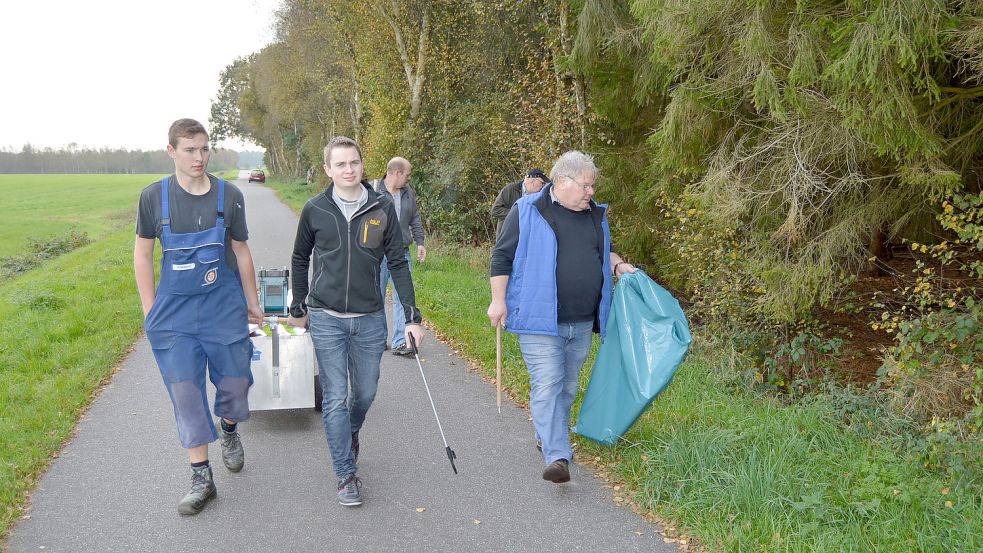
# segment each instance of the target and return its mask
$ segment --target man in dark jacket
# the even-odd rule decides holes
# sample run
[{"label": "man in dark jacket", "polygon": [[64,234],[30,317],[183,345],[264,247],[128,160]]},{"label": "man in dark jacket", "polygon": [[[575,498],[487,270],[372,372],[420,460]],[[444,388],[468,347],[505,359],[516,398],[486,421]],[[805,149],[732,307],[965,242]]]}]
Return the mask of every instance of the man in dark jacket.
[{"label": "man in dark jacket", "polygon": [[[401,299],[407,339],[411,334],[418,345],[424,336],[408,265],[402,253],[405,248],[392,199],[374,192],[368,183],[362,181],[363,171],[361,152],[356,142],[346,137],[335,137],[324,149],[325,172],[333,182],[326,190],[308,201],[301,213],[292,258],[293,295],[289,323],[295,326],[309,326],[318,362],[323,393],[322,411],[325,430],[338,484],[338,502],[346,506],[362,505],[361,482],[356,476],[356,463],[359,452],[358,433],[376,393],[381,359],[386,337],[386,325],[383,297],[380,293],[380,263],[384,256]],[[313,280],[308,289],[308,271],[312,254],[314,259]]]},{"label": "man in dark jacket", "polygon": [[525,195],[536,193],[540,191],[548,180],[543,171],[537,168],[531,168],[526,174],[523,180],[507,185],[500,191],[493,205],[491,212],[492,217],[496,222],[496,237],[500,234],[502,225],[511,208],[519,198]]},{"label": "man in dark jacket", "polygon": [[[389,196],[393,201],[403,238],[404,250],[402,254],[406,261],[408,267],[412,268],[409,246],[412,242],[416,242],[417,258],[420,263],[425,262],[426,254],[422,221],[416,199],[416,193],[408,184],[413,168],[407,159],[400,157],[394,157],[388,162],[386,176],[372,182],[373,189],[380,194]],[[394,286],[392,297],[393,303],[393,331],[391,341],[393,354],[403,356],[413,356],[412,348],[407,347],[404,336],[405,332],[402,315],[402,308],[399,295]],[[381,264],[381,273],[380,288],[384,297],[390,277],[387,260],[385,256]]]}]

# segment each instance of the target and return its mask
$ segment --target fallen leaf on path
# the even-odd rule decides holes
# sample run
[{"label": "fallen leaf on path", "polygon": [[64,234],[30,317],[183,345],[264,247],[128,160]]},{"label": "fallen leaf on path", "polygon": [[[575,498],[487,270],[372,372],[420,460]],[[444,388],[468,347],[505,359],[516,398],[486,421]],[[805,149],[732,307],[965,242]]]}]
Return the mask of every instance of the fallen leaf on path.
[{"label": "fallen leaf on path", "polygon": [[474,519],[473,521],[475,525],[481,524],[481,521],[477,519]]},{"label": "fallen leaf on path", "polygon": [[425,512],[426,510],[426,508],[424,507],[418,507],[417,509],[416,507],[416,512],[421,513]]}]

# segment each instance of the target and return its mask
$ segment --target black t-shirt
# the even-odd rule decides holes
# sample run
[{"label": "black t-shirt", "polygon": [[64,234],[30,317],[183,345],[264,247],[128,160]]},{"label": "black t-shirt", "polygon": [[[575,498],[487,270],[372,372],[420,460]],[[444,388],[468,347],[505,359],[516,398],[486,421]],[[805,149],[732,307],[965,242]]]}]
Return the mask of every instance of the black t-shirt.
[{"label": "black t-shirt", "polygon": [[603,285],[602,253],[599,249],[599,239],[592,214],[590,210],[572,211],[555,202],[550,202],[549,209],[556,225],[557,254],[556,276],[558,308],[557,318],[560,323],[582,322],[594,320],[601,296],[601,289]]},{"label": "black t-shirt", "polygon": [[[190,233],[208,229],[215,226],[217,215],[218,189],[218,177],[208,174],[211,186],[206,194],[198,196],[189,193],[178,184],[175,175],[171,175],[169,185],[169,205],[172,233]],[[236,258],[231,246],[231,239],[243,242],[248,239],[243,194],[234,184],[226,183],[224,203],[226,263],[229,268],[236,271]],[[158,238],[162,232],[162,212],[161,191],[162,181],[158,181],[144,188],[140,197],[136,225],[136,234],[143,238],[153,239]]]}]

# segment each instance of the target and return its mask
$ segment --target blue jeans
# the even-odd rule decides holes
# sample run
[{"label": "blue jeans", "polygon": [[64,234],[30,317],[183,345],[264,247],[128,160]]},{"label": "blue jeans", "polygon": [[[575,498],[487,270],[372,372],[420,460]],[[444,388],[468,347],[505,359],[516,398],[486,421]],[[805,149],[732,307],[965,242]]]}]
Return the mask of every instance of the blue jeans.
[{"label": "blue jeans", "polygon": [[[404,311],[394,284],[392,293],[393,307],[393,331],[391,343],[394,350],[405,343],[405,318]],[[385,298],[387,285],[391,278],[387,262],[387,258],[383,256],[381,265],[380,278],[381,292],[384,301]],[[407,262],[407,266],[411,268],[411,256],[408,247],[404,252],[404,257]]]},{"label": "blue jeans", "polygon": [[383,310],[353,318],[339,318],[322,311],[311,310],[309,321],[311,334],[319,367],[320,380],[323,392],[322,413],[325,431],[335,474],[341,480],[356,472],[352,448],[351,433],[359,431],[376,394],[380,370],[381,357],[384,350],[386,329],[385,314]]},{"label": "blue jeans", "polygon": [[542,452],[547,465],[559,459],[572,460],[572,452],[569,434],[569,425],[571,410],[578,388],[579,373],[591,347],[593,321],[562,323],[558,325],[559,336],[519,334],[518,338],[522,354],[530,375],[530,408],[537,436],[542,443]]}]

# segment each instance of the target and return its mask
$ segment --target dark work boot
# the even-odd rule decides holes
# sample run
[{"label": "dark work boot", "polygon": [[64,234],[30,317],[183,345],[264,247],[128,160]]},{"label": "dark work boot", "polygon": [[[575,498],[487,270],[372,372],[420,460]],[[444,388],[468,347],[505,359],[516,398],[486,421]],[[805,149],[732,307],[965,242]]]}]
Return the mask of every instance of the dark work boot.
[{"label": "dark work boot", "polygon": [[230,472],[238,472],[244,467],[244,451],[238,431],[228,432],[220,426],[220,435],[223,463]]},{"label": "dark work boot", "polygon": [[204,466],[202,467],[192,467],[192,480],[191,489],[178,504],[178,512],[183,515],[193,515],[199,513],[210,499],[218,494],[213,481],[211,466]]}]

